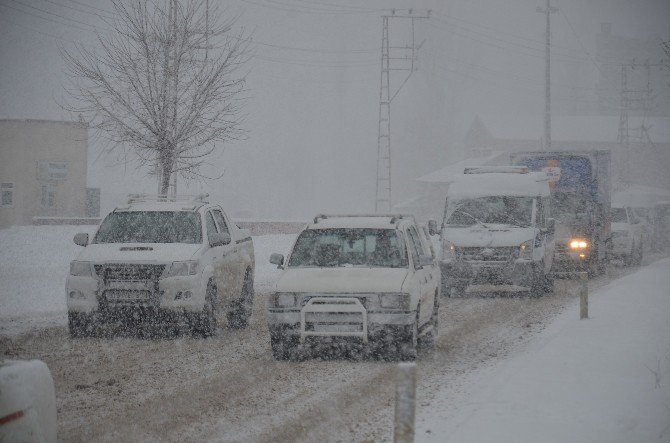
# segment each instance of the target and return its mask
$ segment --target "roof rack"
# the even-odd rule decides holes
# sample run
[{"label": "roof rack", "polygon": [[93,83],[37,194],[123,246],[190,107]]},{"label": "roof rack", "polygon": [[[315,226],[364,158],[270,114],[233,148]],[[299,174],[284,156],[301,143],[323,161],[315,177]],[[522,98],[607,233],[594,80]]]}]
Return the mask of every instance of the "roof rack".
[{"label": "roof rack", "polygon": [[204,193],[196,195],[178,195],[170,196],[163,194],[129,194],[128,197],[127,203],[130,204],[141,202],[188,202],[205,204],[209,202],[208,198],[210,194]]},{"label": "roof rack", "polygon": [[525,174],[529,172],[528,166],[483,166],[481,167],[469,167],[464,169],[464,174],[474,174],[497,173],[506,173]]},{"label": "roof rack", "polygon": [[390,223],[395,224],[398,220],[403,219],[410,219],[414,222],[414,216],[410,214],[380,214],[375,214],[319,214],[314,217],[313,222],[315,224],[317,224],[319,220],[331,218],[348,217],[391,217]]}]

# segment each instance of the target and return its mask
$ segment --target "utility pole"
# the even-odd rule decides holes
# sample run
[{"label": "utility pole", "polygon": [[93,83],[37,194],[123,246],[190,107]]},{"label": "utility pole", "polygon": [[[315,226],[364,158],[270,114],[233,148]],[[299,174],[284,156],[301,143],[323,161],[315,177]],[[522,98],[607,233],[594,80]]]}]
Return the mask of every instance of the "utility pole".
[{"label": "utility pole", "polygon": [[[653,107],[654,96],[651,86],[651,68],[657,68],[664,69],[665,66],[663,62],[652,64],[647,60],[643,63],[633,62],[621,65],[621,90],[620,117],[617,140],[622,151],[622,163],[620,167],[620,186],[625,189],[630,183],[630,164],[632,160],[631,151],[633,147],[654,146],[649,133],[650,126],[645,122]],[[637,68],[644,68],[644,87],[640,88],[631,87],[631,80],[628,74],[634,72]],[[631,129],[629,125],[629,115],[630,111],[640,111],[642,119],[640,125]],[[631,133],[637,134],[632,138]],[[636,143],[632,143],[634,137]]]},{"label": "utility pole", "polygon": [[546,7],[542,8],[538,7],[536,12],[546,14],[546,32],[545,37],[546,41],[545,56],[545,106],[544,129],[544,144],[543,148],[546,150],[551,150],[551,103],[550,60],[551,35],[550,28],[550,14],[558,11],[558,9],[551,7],[550,0],[546,0]]},{"label": "utility pole", "polygon": [[[423,42],[417,46],[415,42],[414,28],[416,19],[429,19],[430,10],[424,13],[418,13],[411,9],[404,13],[396,13],[396,10],[391,10],[391,15],[382,15],[381,73],[378,130],[378,144],[376,182],[375,212],[390,211],[392,206],[391,200],[391,103],[416,69],[416,63],[417,53]],[[410,21],[411,31],[411,44],[397,47],[390,46],[389,32],[390,22],[396,20]],[[397,89],[392,94],[391,83],[391,71],[407,72],[406,76]],[[398,55],[391,56],[391,50],[400,51]]]}]

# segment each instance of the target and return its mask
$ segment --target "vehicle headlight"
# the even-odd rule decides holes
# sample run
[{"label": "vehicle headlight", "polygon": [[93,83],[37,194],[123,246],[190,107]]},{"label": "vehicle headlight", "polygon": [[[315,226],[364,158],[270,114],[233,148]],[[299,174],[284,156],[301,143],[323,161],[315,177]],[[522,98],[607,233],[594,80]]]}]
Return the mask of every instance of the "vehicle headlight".
[{"label": "vehicle headlight", "polygon": [[93,276],[92,266],[91,262],[79,261],[71,261],[70,266],[70,275],[74,276],[89,277]]},{"label": "vehicle headlight", "polygon": [[381,293],[380,296],[380,307],[388,309],[402,309],[406,310],[409,309],[409,302],[410,298],[409,294],[405,293]]},{"label": "vehicle headlight", "polygon": [[575,250],[582,250],[588,248],[589,244],[587,240],[581,239],[571,239],[569,243],[569,245],[570,249]]},{"label": "vehicle headlight", "polygon": [[272,298],[274,302],[274,307],[285,308],[295,307],[297,303],[297,294],[290,292],[278,292],[273,294]]},{"label": "vehicle headlight", "polygon": [[524,259],[532,259],[533,247],[533,243],[535,242],[531,239],[524,242],[519,246],[519,258]]},{"label": "vehicle headlight", "polygon": [[442,242],[442,247],[444,254],[444,258],[455,258],[455,252],[456,248],[454,244],[448,240],[444,239]]},{"label": "vehicle headlight", "polygon": [[185,276],[192,275],[196,275],[198,271],[198,261],[179,261],[177,262],[172,262],[168,273],[167,277]]}]

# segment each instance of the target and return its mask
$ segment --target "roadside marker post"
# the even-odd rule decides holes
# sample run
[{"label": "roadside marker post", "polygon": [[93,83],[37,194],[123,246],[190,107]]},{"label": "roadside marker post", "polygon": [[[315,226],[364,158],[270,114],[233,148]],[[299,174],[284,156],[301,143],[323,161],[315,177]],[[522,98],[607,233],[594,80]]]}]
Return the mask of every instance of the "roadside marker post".
[{"label": "roadside marker post", "polygon": [[416,382],[416,364],[413,362],[403,362],[398,364],[396,375],[396,397],[394,427],[394,443],[409,443],[414,442],[415,426]]},{"label": "roadside marker post", "polygon": [[588,272],[580,272],[579,281],[580,279],[580,286],[579,290],[580,296],[580,319],[588,319]]}]

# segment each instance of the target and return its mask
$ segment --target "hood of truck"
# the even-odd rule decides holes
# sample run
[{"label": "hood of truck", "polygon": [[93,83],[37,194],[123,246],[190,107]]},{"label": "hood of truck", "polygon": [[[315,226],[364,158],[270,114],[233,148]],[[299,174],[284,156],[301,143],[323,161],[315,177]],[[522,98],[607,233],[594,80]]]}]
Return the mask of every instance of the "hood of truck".
[{"label": "hood of truck", "polygon": [[76,260],[99,263],[114,262],[150,262],[163,263],[175,261],[182,261],[191,260],[203,246],[200,244],[185,244],[181,243],[167,244],[108,243],[110,244],[90,244],[83,249]]},{"label": "hood of truck", "polygon": [[613,222],[611,225],[611,231],[614,232],[629,232],[631,229],[631,225],[627,223],[623,222]]},{"label": "hood of truck", "polygon": [[408,273],[408,268],[376,268],[339,267],[335,268],[288,268],[283,271],[276,285],[276,290],[280,292],[300,292],[333,293],[400,292]]},{"label": "hood of truck", "polygon": [[445,227],[442,233],[442,238],[452,243],[457,247],[501,247],[518,246],[525,241],[533,239],[537,233],[537,229],[533,227],[518,227],[506,225],[475,225],[468,227]]},{"label": "hood of truck", "polygon": [[568,241],[574,238],[582,238],[589,239],[592,229],[588,224],[566,224],[557,222],[555,230],[555,238],[559,241]]}]

